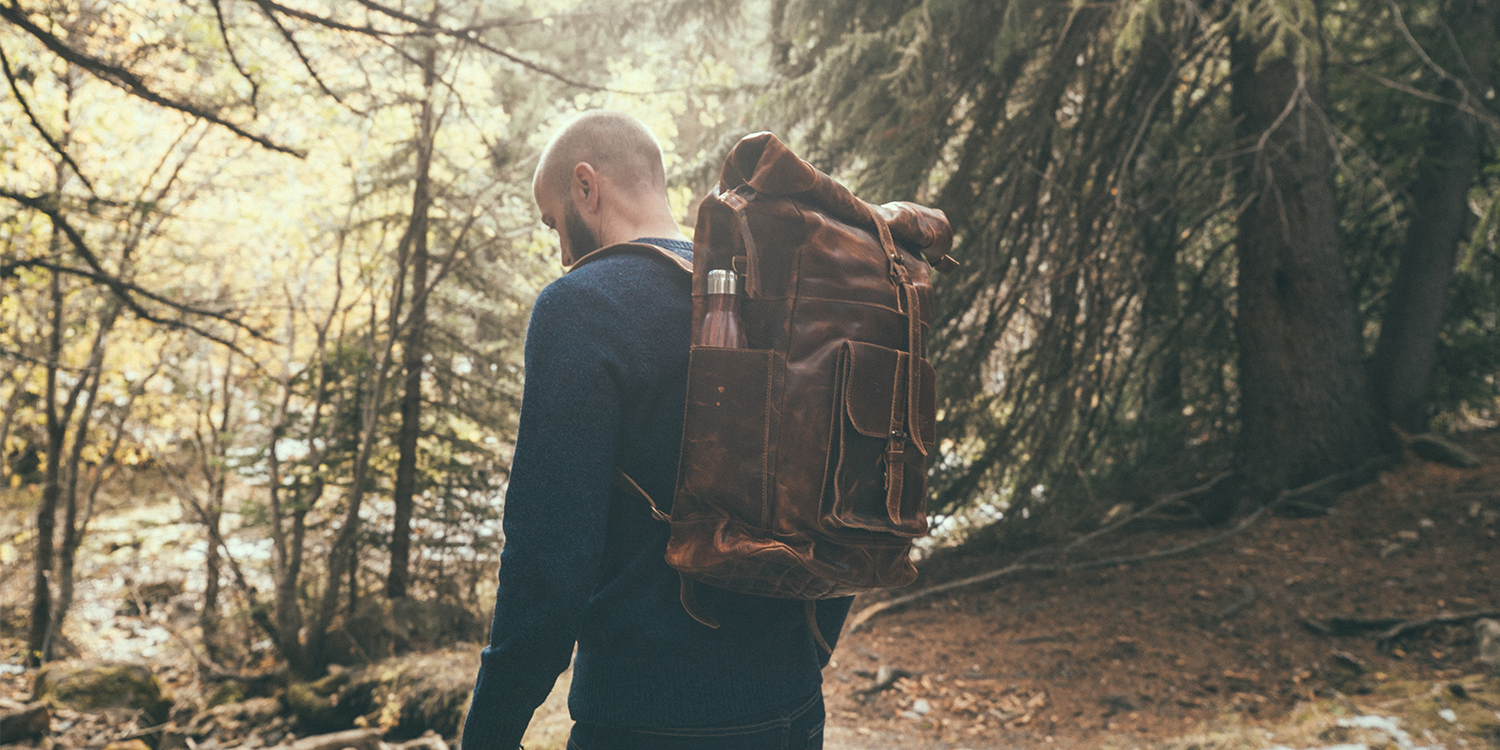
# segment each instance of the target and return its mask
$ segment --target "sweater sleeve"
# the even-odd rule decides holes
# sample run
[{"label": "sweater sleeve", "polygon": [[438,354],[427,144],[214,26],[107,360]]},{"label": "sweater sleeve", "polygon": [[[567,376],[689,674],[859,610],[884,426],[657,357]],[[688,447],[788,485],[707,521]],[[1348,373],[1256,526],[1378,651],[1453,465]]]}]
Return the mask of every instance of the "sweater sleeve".
[{"label": "sweater sleeve", "polygon": [[489,645],[481,652],[480,668],[462,737],[463,750],[516,750],[535,710],[548,695],[559,674],[567,668],[602,561],[612,468],[615,464],[621,409],[620,359],[615,348],[621,337],[612,329],[618,319],[600,293],[564,277],[545,289],[534,306],[525,344],[525,383],[518,432],[503,514],[504,545]]}]

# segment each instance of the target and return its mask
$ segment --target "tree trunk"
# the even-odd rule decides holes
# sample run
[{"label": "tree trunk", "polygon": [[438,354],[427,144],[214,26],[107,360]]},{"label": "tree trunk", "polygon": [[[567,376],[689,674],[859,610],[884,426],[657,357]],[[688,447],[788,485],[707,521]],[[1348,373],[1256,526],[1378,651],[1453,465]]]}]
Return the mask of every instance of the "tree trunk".
[{"label": "tree trunk", "polygon": [[[266,444],[266,454],[268,458],[268,503],[273,550],[275,614],[273,622],[263,623],[262,627],[270,631],[279,651],[293,673],[303,677],[309,676],[310,669],[299,635],[302,625],[302,614],[297,594],[300,572],[302,537],[298,534],[299,526],[294,519],[292,543],[289,547],[284,519],[288,514],[299,520],[304,513],[297,512],[300,498],[293,497],[290,514],[283,508],[281,464],[277,446],[286,433],[289,408],[296,376],[288,361],[280,379],[281,393]],[[320,338],[317,363],[317,389],[315,405],[311,412],[314,429],[309,435],[310,445],[321,416],[321,395],[326,388],[326,370],[323,366],[324,341]],[[292,339],[295,324],[294,313],[289,311],[287,323],[288,338]]]},{"label": "tree trunk", "polygon": [[217,662],[222,661],[221,635],[219,626],[218,601],[220,592],[221,560],[218,545],[215,540],[221,532],[222,494],[216,487],[209,486],[209,503],[205,515],[204,523],[208,528],[208,542],[204,564],[205,586],[199,620],[204,648],[211,659]]},{"label": "tree trunk", "polygon": [[220,540],[227,470],[225,466],[226,443],[232,411],[233,396],[231,378],[233,370],[233,352],[226,353],[225,370],[220,386],[222,401],[218,425],[214,424],[211,405],[206,420],[210,432],[208,446],[199,440],[201,466],[208,489],[207,506],[204,521],[208,529],[207,548],[205,560],[205,586],[200,616],[203,644],[210,658],[217,662],[223,660],[223,646],[220,628],[219,604],[221,571]]},{"label": "tree trunk", "polygon": [[[1471,216],[1467,197],[1480,168],[1482,143],[1478,118],[1450,104],[1435,102],[1430,105],[1428,146],[1414,187],[1409,226],[1370,367],[1371,377],[1380,417],[1411,433],[1426,432],[1429,419],[1428,398],[1449,283]],[[1463,89],[1449,81],[1440,92],[1445,99],[1457,99],[1472,107],[1484,107],[1481,97],[1490,89],[1490,72],[1496,40],[1495,23],[1496,3],[1486,0],[1455,0],[1447,21],[1458,41],[1463,59],[1446,68],[1463,79]]]},{"label": "tree trunk", "polygon": [[1351,297],[1341,258],[1337,205],[1333,187],[1334,156],[1322,107],[1323,93],[1316,65],[1299,66],[1294,60],[1296,44],[1288,39],[1287,55],[1260,60],[1266,45],[1241,33],[1232,42],[1231,108],[1242,140],[1248,147],[1237,165],[1236,185],[1243,208],[1238,218],[1238,305],[1236,322],[1240,367],[1240,436],[1235,463],[1247,486],[1259,501],[1286,487],[1299,485],[1357,466],[1379,452],[1374,414]]},{"label": "tree trunk", "polygon": [[[337,612],[345,577],[356,578],[358,562],[360,511],[370,483],[370,464],[395,341],[398,337],[401,312],[404,306],[405,279],[412,235],[410,224],[397,247],[397,275],[392,284],[390,308],[387,313],[388,335],[382,345],[378,337],[379,321],[373,310],[369,324],[371,349],[379,349],[372,376],[363,387],[360,396],[360,429],[358,445],[350,471],[350,482],[343,522],[329,551],[325,583],[303,651],[308,676],[322,672],[328,663],[327,636]],[[351,589],[350,612],[356,594]]]},{"label": "tree trunk", "polygon": [[[62,627],[74,596],[75,561],[85,532],[86,519],[80,520],[78,494],[82,452],[87,442],[102,375],[102,369],[108,338],[120,310],[120,304],[112,299],[107,310],[100,318],[83,379],[74,388],[87,387],[84,404],[73,427],[73,435],[66,467],[62,474],[67,480],[60,497],[64,504],[64,518],[62,544],[56,562],[55,582],[58,590],[52,608],[48,634],[44,640],[43,651],[49,659],[52,647],[61,634]],[[64,420],[63,426],[65,433],[69,423]]]},{"label": "tree trunk", "polygon": [[[267,445],[269,472],[269,501],[274,573],[274,619],[258,608],[251,614],[263,629],[269,633],[292,672],[303,678],[310,678],[320,668],[301,639],[304,618],[299,596],[305,547],[306,515],[322,496],[325,485],[323,474],[315,468],[308,486],[293,485],[288,503],[282,503],[281,463],[276,447],[286,433],[289,407],[298,375],[291,367],[290,354],[294,349],[290,347],[280,382],[281,391]],[[305,409],[310,421],[305,436],[313,452],[305,459],[311,467],[320,467],[331,438],[319,447],[323,418],[328,397],[331,368],[327,366],[328,333],[341,307],[343,287],[342,260],[343,247],[341,243],[337,248],[334,296],[323,321],[313,323],[316,339],[313,361],[309,368],[313,385],[312,404]],[[286,324],[288,341],[295,341],[295,311],[289,310]]]},{"label": "tree trunk", "polygon": [[432,89],[436,79],[436,45],[430,45],[422,61],[425,93],[420,112],[416,170],[411,221],[412,246],[412,305],[403,355],[405,375],[403,396],[401,404],[402,424],[399,436],[399,457],[393,493],[394,515],[390,553],[391,559],[386,592],[389,599],[406,597],[409,581],[410,527],[414,504],[417,444],[420,431],[421,388],[425,341],[428,257],[428,215],[431,204],[430,171],[434,133]]},{"label": "tree trunk", "polygon": [[[63,299],[58,271],[51,274],[50,287],[53,318],[50,332],[44,401],[47,441],[46,466],[41,496],[36,518],[36,544],[34,558],[33,596],[27,654],[27,665],[36,666],[49,659],[47,637],[51,624],[52,596],[50,585],[54,564],[54,541],[64,430],[57,408],[57,378],[62,349]],[[55,255],[57,237],[55,229],[52,241]]]}]

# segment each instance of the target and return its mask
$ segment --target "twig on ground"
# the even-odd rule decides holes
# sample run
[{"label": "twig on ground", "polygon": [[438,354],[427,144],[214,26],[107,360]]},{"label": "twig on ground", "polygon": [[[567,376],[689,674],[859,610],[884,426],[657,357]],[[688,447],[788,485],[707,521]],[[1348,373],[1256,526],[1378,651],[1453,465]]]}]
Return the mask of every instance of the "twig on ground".
[{"label": "twig on ground", "polygon": [[1328,476],[1307,485],[1282,491],[1274,501],[1258,508],[1229,529],[1180,546],[1133,555],[1114,556],[1070,563],[1029,563],[1035,556],[1049,552],[1063,556],[1090,541],[1158,511],[1170,504],[1211,491],[1233,473],[1223,472],[1197,487],[1162,497],[1147,507],[1120,520],[1081,537],[1058,549],[1038,548],[1023,554],[1015,561],[1003,567],[941,584],[874,604],[859,611],[849,621],[849,632],[856,632],[875,616],[905,608],[937,595],[992,581],[1020,572],[1063,572],[1141,563],[1182,555],[1211,546],[1241,533],[1256,523],[1270,510],[1295,502],[1376,470],[1390,460],[1380,455],[1349,471]]},{"label": "twig on ground", "polygon": [[1243,596],[1240,600],[1228,605],[1215,614],[1214,620],[1221,622],[1226,620],[1234,616],[1255,602],[1257,595],[1257,591],[1253,585],[1246,584],[1243,590]]},{"label": "twig on ground", "polygon": [[106,743],[98,746],[102,748],[117,742],[126,742],[132,740],[144,738],[162,733],[169,726],[168,722],[141,729],[135,731],[115,738]]},{"label": "twig on ground", "polygon": [[850,631],[855,632],[871,618],[881,613],[905,607],[938,594],[986,582],[1019,572],[1058,572],[1089,569],[1144,562],[1172,557],[1206,547],[1241,533],[1261,518],[1269,506],[1262,506],[1230,529],[1186,545],[1137,555],[1120,556],[1067,564],[1030,564],[1019,562],[988,572],[953,581],[872,605],[860,611],[850,620]]},{"label": "twig on ground", "polygon": [[1460,623],[1488,617],[1500,617],[1500,610],[1479,610],[1459,613],[1443,612],[1431,617],[1408,619],[1397,617],[1377,617],[1337,616],[1320,619],[1302,618],[1302,625],[1321,635],[1334,636],[1352,635],[1374,631],[1380,631],[1377,643],[1382,648],[1389,648],[1395,640],[1409,633],[1435,625]]},{"label": "twig on ground", "polygon": [[1403,621],[1382,632],[1378,641],[1378,645],[1383,648],[1389,647],[1394,640],[1410,632],[1424,629],[1433,625],[1444,624],[1454,624],[1489,617],[1500,617],[1500,610],[1481,610],[1461,613],[1442,612],[1433,617]]},{"label": "twig on ground", "polygon": [[1011,643],[1020,645],[1047,642],[1077,642],[1077,637],[1069,631],[1061,631],[1057,633],[1012,639]]},{"label": "twig on ground", "polygon": [[870,695],[881,692],[893,686],[900,679],[904,677],[913,677],[917,674],[903,669],[882,665],[877,671],[872,685],[866,688],[854,691],[856,695]]},{"label": "twig on ground", "polygon": [[1338,636],[1385,629],[1404,621],[1400,618],[1385,617],[1381,618],[1367,618],[1351,616],[1335,616],[1320,620],[1304,617],[1301,622],[1306,628],[1323,635]]}]

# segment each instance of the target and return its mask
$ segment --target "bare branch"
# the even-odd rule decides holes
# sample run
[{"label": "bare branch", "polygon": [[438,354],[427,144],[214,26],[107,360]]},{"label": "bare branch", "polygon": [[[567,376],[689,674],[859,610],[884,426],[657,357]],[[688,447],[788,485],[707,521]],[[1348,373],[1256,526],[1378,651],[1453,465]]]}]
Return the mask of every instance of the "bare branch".
[{"label": "bare branch", "polygon": [[221,0],[210,0],[216,16],[219,32],[229,58],[236,70],[251,86],[250,104],[253,110],[258,110],[258,103],[259,85],[243,66],[238,58],[228,32],[227,23],[221,5]]},{"label": "bare branch", "polygon": [[1466,102],[1475,98],[1461,79],[1448,71],[1431,58],[1413,35],[1405,22],[1399,6],[1394,0],[1388,0],[1394,21],[1407,43],[1427,67],[1456,86]]},{"label": "bare branch", "polygon": [[[190,306],[170,300],[150,292],[130,282],[126,282],[106,273],[99,273],[84,269],[53,263],[39,259],[28,260],[0,266],[0,275],[17,268],[39,268],[88,279],[110,287],[117,296],[125,293],[112,288],[116,286],[137,293],[187,314],[195,314],[218,319],[249,332],[255,337],[265,341],[271,340],[244,323],[221,313],[199,310]],[[232,340],[180,319],[167,319],[151,313],[127,296],[121,298],[123,303],[140,319],[173,330],[186,330],[226,347],[244,356],[250,355],[235,344]]]},{"label": "bare branch", "polygon": [[364,116],[368,113],[351,106],[347,103],[325,83],[302,48],[301,44],[296,40],[290,29],[285,26],[272,10],[266,7],[266,3],[257,2],[263,13],[268,18],[297,56],[305,69],[320,89],[325,94],[357,115]]},{"label": "bare branch", "polygon": [[[41,366],[47,366],[52,364],[48,360],[31,357],[20,352],[0,347],[0,357],[6,358]],[[96,369],[88,367],[78,368],[63,366],[59,364],[56,369],[72,373],[88,375],[93,373]]]},{"label": "bare branch", "polygon": [[452,29],[368,0],[355,0],[362,6],[398,21],[416,26],[422,31],[415,33],[386,32],[368,25],[356,26],[312,13],[288,7],[270,0],[252,0],[259,6],[326,28],[377,37],[388,36],[445,36],[469,43],[528,70],[548,77],[570,86],[591,91],[631,94],[645,93],[620,91],[574,79],[557,70],[507,51],[481,40],[476,31],[496,26],[492,24]]},{"label": "bare branch", "polygon": [[270,150],[302,158],[306,157],[306,152],[276,142],[265,136],[256,134],[202,107],[175,99],[155,91],[137,74],[126,68],[82,53],[30,20],[29,13],[18,5],[15,0],[11,0],[8,4],[0,5],[0,17],[28,33],[65,61],[75,64],[102,80],[146,101],[208,121],[225,128],[236,135],[256,143]]},{"label": "bare branch", "polygon": [[942,593],[983,583],[1021,572],[1057,572],[1079,570],[1153,561],[1177,556],[1208,547],[1243,532],[1259,520],[1271,506],[1261,507],[1227,530],[1177,547],[1140,554],[1109,557],[1073,563],[1049,564],[1030,564],[1025,561],[1044,550],[1034,550],[1009,566],[937,585],[923,590],[871,605],[850,618],[849,627],[853,633],[873,617],[881,613],[904,608]]},{"label": "bare branch", "polygon": [[92,183],[64,148],[45,128],[41,123],[20,90],[15,76],[3,48],[0,46],[0,67],[3,71],[12,92],[34,128],[53,150],[73,171],[91,192],[96,192]]},{"label": "bare branch", "polygon": [[[132,292],[182,312],[217,319],[233,325],[244,327],[240,322],[227,317],[224,313],[190,306],[154,293],[122,279],[104,269],[97,257],[87,245],[81,233],[68,222],[53,198],[32,196],[13,192],[0,187],[0,198],[7,198],[46,215],[52,222],[69,240],[75,251],[92,270],[92,274],[64,267],[52,268],[54,270],[86,276],[107,285],[138,315],[147,315],[130,296]],[[21,267],[53,267],[47,262],[36,258],[0,266],[0,276],[8,275],[13,269]],[[270,341],[253,329],[246,327],[247,331],[263,340]]]}]

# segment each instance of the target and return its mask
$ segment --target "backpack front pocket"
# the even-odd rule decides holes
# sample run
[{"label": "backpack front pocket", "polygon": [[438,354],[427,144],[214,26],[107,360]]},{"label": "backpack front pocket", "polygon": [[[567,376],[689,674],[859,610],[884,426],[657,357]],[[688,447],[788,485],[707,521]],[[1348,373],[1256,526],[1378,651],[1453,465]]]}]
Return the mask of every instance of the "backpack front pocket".
[{"label": "backpack front pocket", "polygon": [[688,389],[679,472],[679,484],[672,517],[686,520],[698,512],[719,513],[747,525],[762,528],[769,526],[772,500],[769,465],[772,441],[773,409],[779,408],[781,384],[784,378],[784,361],[776,351],[693,346],[690,351]]},{"label": "backpack front pocket", "polygon": [[929,530],[925,510],[925,451],[935,443],[934,369],[925,361],[918,361],[916,385],[909,384],[910,364],[907,353],[871,344],[851,341],[844,344],[835,369],[835,395],[823,505],[823,524],[827,530],[856,529],[893,534],[902,537],[919,537]]}]

